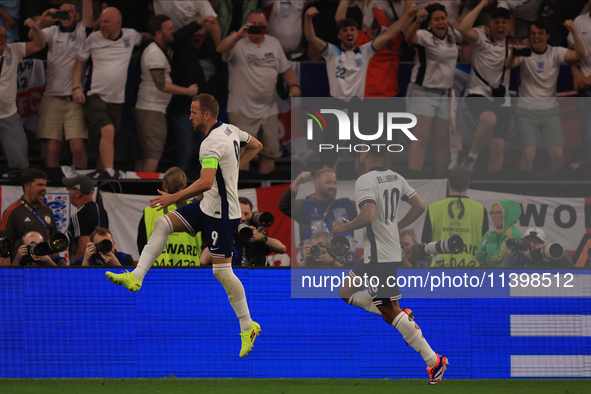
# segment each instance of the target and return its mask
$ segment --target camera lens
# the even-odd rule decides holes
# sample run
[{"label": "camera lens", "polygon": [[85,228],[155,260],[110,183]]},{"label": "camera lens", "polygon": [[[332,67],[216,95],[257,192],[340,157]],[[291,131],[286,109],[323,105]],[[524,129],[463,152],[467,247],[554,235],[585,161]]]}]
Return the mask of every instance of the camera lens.
[{"label": "camera lens", "polygon": [[111,241],[107,239],[105,239],[94,245],[99,253],[105,254],[111,252],[113,245]]}]

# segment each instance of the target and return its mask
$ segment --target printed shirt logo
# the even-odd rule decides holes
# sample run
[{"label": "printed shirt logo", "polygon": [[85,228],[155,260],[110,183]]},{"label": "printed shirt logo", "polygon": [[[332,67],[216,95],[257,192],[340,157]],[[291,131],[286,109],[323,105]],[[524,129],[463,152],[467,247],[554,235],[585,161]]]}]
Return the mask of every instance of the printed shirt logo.
[{"label": "printed shirt logo", "polygon": [[51,219],[50,217],[46,215],[44,218],[46,222],[46,223],[50,224],[51,223]]},{"label": "printed shirt logo", "polygon": [[227,136],[228,134],[228,136],[232,134],[232,130],[231,132],[230,128],[226,128],[226,130],[224,131]]},{"label": "printed shirt logo", "polygon": [[29,217],[26,217],[24,221],[25,222],[30,222],[31,221]]},{"label": "printed shirt logo", "polygon": [[545,68],[545,62],[543,61],[539,61],[541,62],[537,62],[538,72],[539,73],[543,72]]},{"label": "printed shirt logo", "polygon": [[11,66],[13,63],[13,62],[12,58],[7,58],[6,60],[6,64],[7,66]]},{"label": "printed shirt logo", "polygon": [[355,65],[358,67],[362,67],[363,65],[363,60],[361,59],[356,59],[355,61]]},{"label": "printed shirt logo", "polygon": [[124,38],[123,43],[124,41],[124,46],[127,48],[131,47],[130,46],[130,39],[128,38]]}]

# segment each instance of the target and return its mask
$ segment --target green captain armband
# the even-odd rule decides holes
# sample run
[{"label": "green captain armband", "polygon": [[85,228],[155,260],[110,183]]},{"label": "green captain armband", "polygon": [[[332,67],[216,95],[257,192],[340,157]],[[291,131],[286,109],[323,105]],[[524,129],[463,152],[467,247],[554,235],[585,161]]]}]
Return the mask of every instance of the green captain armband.
[{"label": "green captain armband", "polygon": [[204,158],[202,162],[202,167],[203,169],[208,168],[218,169],[218,159],[216,158]]}]

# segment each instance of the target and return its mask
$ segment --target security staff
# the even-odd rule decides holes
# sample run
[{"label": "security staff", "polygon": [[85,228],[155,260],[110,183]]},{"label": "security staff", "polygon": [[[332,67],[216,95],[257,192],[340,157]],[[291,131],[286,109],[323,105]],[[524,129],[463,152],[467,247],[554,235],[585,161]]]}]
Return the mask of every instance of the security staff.
[{"label": "security staff", "polygon": [[437,260],[445,259],[444,266],[472,267],[479,266],[476,256],[476,251],[480,245],[481,239],[488,230],[488,219],[485,207],[479,203],[471,200],[466,196],[466,191],[470,183],[470,171],[463,167],[457,167],[450,172],[448,179],[448,198],[430,205],[426,214],[422,237],[422,242],[427,243],[440,240],[455,234],[460,235],[464,242],[464,251],[458,255],[442,254],[437,256]]},{"label": "security staff", "polygon": [[[200,266],[201,245],[201,233],[198,233],[196,237],[184,232],[177,232],[169,235],[165,250],[157,259],[154,264],[156,266]],[[182,204],[172,204],[159,211],[155,208],[146,207],[139,223],[138,230],[137,243],[140,254],[152,233],[156,219],[185,205],[191,202],[187,201]],[[165,192],[173,194],[187,187],[187,177],[183,170],[177,167],[171,167],[165,174],[163,179],[162,188]]]}]

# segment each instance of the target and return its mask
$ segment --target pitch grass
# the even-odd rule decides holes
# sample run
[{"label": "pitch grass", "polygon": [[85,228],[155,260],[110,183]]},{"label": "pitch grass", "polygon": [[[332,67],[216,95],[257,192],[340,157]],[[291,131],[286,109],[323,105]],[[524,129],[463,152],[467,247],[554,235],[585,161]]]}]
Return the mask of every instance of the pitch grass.
[{"label": "pitch grass", "polygon": [[369,393],[418,394],[423,393],[454,394],[591,394],[591,379],[570,380],[443,380],[438,386],[427,386],[426,380],[320,379],[176,379],[172,377],[163,379],[0,379],[0,393],[5,394],[118,394],[151,393],[174,394],[293,394],[314,394],[319,393],[352,394]]}]

